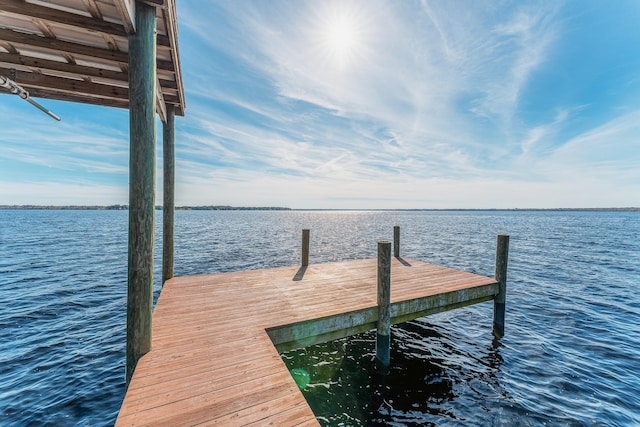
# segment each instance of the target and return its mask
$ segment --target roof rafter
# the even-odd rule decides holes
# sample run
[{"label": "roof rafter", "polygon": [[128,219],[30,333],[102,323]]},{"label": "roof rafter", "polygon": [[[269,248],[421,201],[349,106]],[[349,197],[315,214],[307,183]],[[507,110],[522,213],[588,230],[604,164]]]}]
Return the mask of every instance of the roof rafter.
[{"label": "roof rafter", "polygon": [[[0,38],[6,42],[21,44],[27,46],[34,46],[39,48],[48,50],[54,53],[67,53],[77,55],[82,55],[89,58],[96,58],[112,62],[118,64],[128,64],[128,53],[84,45],[56,39],[52,39],[36,35],[24,33],[12,30],[0,29]],[[158,68],[163,70],[174,71],[174,66],[171,61],[157,60],[157,64]]]},{"label": "roof rafter", "polygon": [[[30,72],[16,71],[16,81],[33,95],[37,92],[41,93],[45,91],[50,94],[81,94],[85,96],[94,96],[105,99],[124,101],[128,104],[129,91],[126,85],[118,86],[108,85],[80,80],[68,79]],[[164,101],[168,103],[175,104],[179,102],[178,97],[173,95],[163,95]],[[4,75],[8,75],[10,70],[5,68],[0,67],[0,74]]]},{"label": "roof rafter", "polygon": [[44,20],[81,29],[84,31],[90,31],[109,34],[116,36],[124,37],[128,36],[122,25],[120,25],[88,16],[67,12],[52,8],[30,3],[28,4],[23,0],[3,0],[0,4],[0,11],[14,15]]},{"label": "roof rafter", "polygon": [[[7,68],[13,68],[23,71],[29,71],[35,68],[44,72],[54,72],[57,74],[64,74],[68,77],[75,78],[93,77],[116,82],[128,82],[128,73],[125,66],[125,71],[114,71],[101,68],[90,67],[81,65],[25,56],[17,54],[5,54],[0,57],[0,66]],[[177,89],[178,85],[175,81],[165,79],[162,75],[158,75],[162,88]]]},{"label": "roof rafter", "polygon": [[129,92],[129,55],[128,50],[130,37],[135,31],[135,2],[139,1],[155,7],[157,22],[156,47],[156,109],[162,120],[166,119],[165,104],[174,104],[176,115],[184,115],[184,93],[178,49],[176,5],[174,0],[0,0],[0,73],[15,76],[17,82],[27,90],[31,96],[127,108]]},{"label": "roof rafter", "polygon": [[[92,94],[103,98],[122,99],[128,99],[128,89],[125,84],[121,87],[101,84],[79,80],[50,76],[38,73],[30,72],[16,71],[16,77],[15,81],[25,88],[36,88],[45,89],[55,87],[55,91],[74,93],[79,93]],[[5,75],[9,75],[10,69],[0,68],[0,74]]]}]

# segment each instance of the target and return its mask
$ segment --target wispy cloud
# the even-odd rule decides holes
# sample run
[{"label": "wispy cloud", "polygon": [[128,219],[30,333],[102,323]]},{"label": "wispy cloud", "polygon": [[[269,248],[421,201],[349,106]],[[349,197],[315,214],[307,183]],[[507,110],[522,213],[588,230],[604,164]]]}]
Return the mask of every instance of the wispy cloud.
[{"label": "wispy cloud", "polygon": [[617,117],[602,125],[574,137],[556,149],[548,158],[548,164],[552,166],[563,166],[564,170],[576,176],[588,176],[601,179],[605,178],[609,182],[620,181],[621,184],[629,181],[637,183],[636,188],[640,188],[640,109],[633,112]]},{"label": "wispy cloud", "polygon": [[[595,14],[608,13],[610,7],[581,8],[580,18],[575,18],[575,3],[530,1],[479,2],[475,1],[440,2],[424,0],[412,2],[368,1],[220,1],[204,3],[186,0],[178,5],[183,72],[188,103],[186,117],[177,119],[177,201],[182,204],[285,205],[295,207],[491,207],[640,205],[638,188],[640,164],[637,153],[639,97],[624,94],[640,92],[636,71],[606,78],[616,70],[634,70],[630,64],[591,64],[590,75],[600,75],[608,85],[572,84],[583,72],[570,50],[582,44]],[[24,126],[3,126],[0,166],[18,164],[31,171],[20,178],[36,184],[49,170],[63,192],[69,180],[126,186],[128,161],[128,120],[125,112],[101,109],[73,110],[55,127],[0,103],[0,124],[24,121]],[[609,28],[599,28],[600,45],[590,47],[594,56],[610,48],[639,52],[633,38],[608,37]],[[336,19],[349,21],[354,33],[347,50],[329,44],[327,34]],[[618,20],[620,33],[635,31],[635,22]],[[0,180],[10,182],[11,168],[0,171]]]},{"label": "wispy cloud", "polygon": [[[204,68],[216,71],[197,78],[197,100],[203,104],[195,114],[196,133],[185,151],[207,161],[225,163],[219,168],[218,179],[228,170],[234,170],[232,186],[239,195],[253,187],[255,194],[265,181],[277,188],[292,191],[301,180],[321,200],[327,200],[326,188],[336,193],[357,187],[362,195],[386,188],[394,197],[410,197],[397,188],[411,188],[413,202],[429,204],[431,199],[416,201],[414,193],[437,182],[441,188],[456,188],[455,194],[467,194],[462,187],[485,193],[497,186],[508,186],[516,180],[519,190],[528,179],[542,179],[544,184],[526,186],[536,195],[538,186],[558,185],[546,165],[560,155],[553,150],[562,145],[569,123],[583,108],[557,103],[554,115],[542,123],[521,118],[523,90],[530,85],[531,75],[553,59],[556,40],[563,35],[562,4],[535,3],[447,3],[423,1],[419,4],[378,2],[298,2],[294,8],[287,2],[272,2],[267,9],[256,3],[240,9],[235,3],[217,2],[215,13],[225,16],[216,35],[210,37],[210,25],[205,18],[188,14],[188,28],[202,37],[200,41],[218,54],[204,60]],[[357,22],[359,50],[348,63],[334,63],[319,41],[319,33],[332,15],[345,13]],[[220,67],[241,64],[244,76],[240,77]],[[255,75],[254,93],[243,88]],[[207,90],[206,76],[221,84]],[[497,175],[505,178],[488,181],[484,177]],[[247,182],[248,188],[237,188],[239,182]],[[473,205],[474,196],[466,200]]]},{"label": "wispy cloud", "polygon": [[3,127],[2,142],[3,149],[0,153],[0,159],[8,165],[17,164],[40,166],[55,170],[93,172],[117,174],[128,173],[128,117],[121,112],[116,114],[123,122],[122,131],[112,125],[106,126],[83,120],[81,115],[68,117],[61,123],[51,122],[38,115],[30,114],[30,110],[15,109],[10,106],[0,106],[0,115],[6,123]]},{"label": "wispy cloud", "polygon": [[[353,169],[356,163],[364,174],[380,174],[381,165],[392,165],[410,176],[432,176],[445,170],[474,176],[493,166],[485,163],[500,141],[487,145],[474,134],[477,125],[460,113],[459,98],[474,94],[463,108],[477,116],[501,115],[492,125],[501,127],[517,106],[517,93],[531,70],[544,59],[545,48],[553,36],[547,21],[551,11],[538,8],[510,13],[500,21],[488,21],[502,12],[494,8],[486,13],[484,6],[468,4],[473,9],[461,17],[446,8],[436,11],[423,1],[422,15],[402,4],[350,2],[347,6],[362,29],[362,52],[347,66],[332,65],[317,47],[315,35],[324,18],[344,3],[330,2],[322,5],[303,3],[301,7],[291,8],[290,4],[276,3],[267,8],[238,8],[228,3],[221,3],[227,20],[220,36],[206,38],[210,46],[241,62],[250,75],[260,74],[269,99],[217,89],[207,95],[230,108],[242,108],[261,116],[263,130],[254,123],[233,123],[232,129],[215,122],[219,111],[212,111],[202,128],[215,140],[234,140],[243,156],[264,156],[265,143],[275,142],[277,146],[266,150],[285,157],[292,166],[311,155],[314,160],[325,150],[340,147],[339,154],[329,159],[334,165],[350,159],[345,165]],[[205,32],[203,19],[193,19],[189,28],[199,33]],[[264,127],[279,135],[266,136]],[[252,151],[246,146],[260,142]],[[243,30],[230,36],[234,28]]]}]

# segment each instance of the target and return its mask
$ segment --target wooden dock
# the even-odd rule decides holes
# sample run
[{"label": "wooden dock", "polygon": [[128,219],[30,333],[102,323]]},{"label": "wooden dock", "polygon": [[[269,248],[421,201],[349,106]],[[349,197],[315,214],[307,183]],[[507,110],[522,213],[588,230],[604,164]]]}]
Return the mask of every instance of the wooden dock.
[{"label": "wooden dock", "polygon": [[[277,351],[304,346],[375,329],[378,316],[377,295],[377,259],[364,260],[174,278],[165,283],[154,312],[152,350],[139,360],[116,422],[116,426],[241,425],[308,426],[319,425]],[[393,257],[391,261],[391,321],[398,323],[435,313],[494,299],[499,292],[499,282],[495,279],[417,261]]]}]

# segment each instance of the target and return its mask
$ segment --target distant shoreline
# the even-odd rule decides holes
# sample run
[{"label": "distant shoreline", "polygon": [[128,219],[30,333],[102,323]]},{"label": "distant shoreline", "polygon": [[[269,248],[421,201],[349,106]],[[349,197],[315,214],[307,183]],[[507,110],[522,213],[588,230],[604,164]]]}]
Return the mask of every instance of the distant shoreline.
[{"label": "distant shoreline", "polygon": [[[175,210],[206,210],[229,211],[337,211],[415,211],[452,212],[476,212],[489,211],[522,212],[535,211],[562,212],[640,212],[640,207],[620,207],[598,208],[449,208],[445,209],[435,208],[393,209],[294,209],[286,207],[240,207],[221,205],[211,205],[209,206],[176,206]],[[63,205],[59,206],[53,205],[0,205],[0,210],[128,210],[128,205],[109,205],[105,206],[93,205]],[[156,206],[156,210],[162,210],[162,206]]]},{"label": "distant shoreline", "polygon": [[[128,210],[128,205],[109,205],[105,206],[93,205],[64,205],[60,206],[52,205],[0,205],[0,210]],[[285,207],[244,207],[222,206],[176,206],[175,210],[279,210],[293,210]],[[162,206],[156,206],[155,210],[162,210]]]}]

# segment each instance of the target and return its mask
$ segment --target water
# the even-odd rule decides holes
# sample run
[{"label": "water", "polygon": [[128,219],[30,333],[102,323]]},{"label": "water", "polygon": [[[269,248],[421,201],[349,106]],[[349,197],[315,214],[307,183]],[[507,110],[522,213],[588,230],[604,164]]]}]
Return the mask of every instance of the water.
[{"label": "water", "polygon": [[[373,368],[375,337],[371,333],[283,354],[289,367],[307,375],[303,391],[322,425],[587,425],[640,425],[640,295],[640,213],[602,212],[265,212],[177,211],[176,216],[176,276],[298,264],[301,228],[311,228],[311,263],[376,257],[376,240],[392,238],[392,225],[402,226],[402,256],[493,276],[496,234],[511,234],[505,338],[495,342],[491,337],[492,306],[490,302],[428,317],[392,328],[392,367],[389,376],[379,377]],[[124,392],[126,301],[127,211],[0,211],[0,425],[110,426],[115,420]],[[160,277],[161,220],[157,220],[156,279]]]}]

